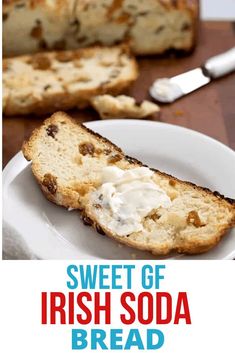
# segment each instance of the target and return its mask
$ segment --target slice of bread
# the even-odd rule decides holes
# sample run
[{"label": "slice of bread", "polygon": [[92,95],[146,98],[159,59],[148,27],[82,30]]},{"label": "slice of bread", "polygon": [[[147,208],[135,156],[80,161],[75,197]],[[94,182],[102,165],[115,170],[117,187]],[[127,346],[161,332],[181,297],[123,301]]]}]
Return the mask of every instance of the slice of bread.
[{"label": "slice of bread", "polygon": [[75,107],[83,107],[89,104],[90,98],[96,95],[107,93],[116,95],[126,89],[137,77],[138,73],[137,64],[135,58],[131,56],[127,46],[117,46],[109,48],[97,47],[89,48],[72,51],[54,52],[17,57],[3,60],[3,114],[10,115],[25,114],[34,113],[38,114],[56,111],[60,109],[66,110]]},{"label": "slice of bread", "polygon": [[172,251],[191,254],[204,252],[215,246],[230,227],[235,226],[235,201],[219,194],[185,181],[180,180],[154,169],[153,180],[171,199],[171,206],[167,208],[160,207],[147,215],[142,221],[143,231],[134,232],[125,236],[121,236],[110,231],[109,227],[102,222],[102,208],[94,204],[92,195],[100,187],[102,170],[108,166],[115,166],[123,170],[128,170],[142,166],[141,162],[125,155],[122,150],[103,137],[75,122],[62,112],[58,112],[45,121],[43,125],[34,131],[30,139],[23,144],[23,152],[26,159],[32,161],[32,171],[44,194],[50,201],[67,208],[74,208],[82,211],[84,223],[94,226],[97,230],[122,243],[139,249],[148,250],[157,255],[165,255]]}]

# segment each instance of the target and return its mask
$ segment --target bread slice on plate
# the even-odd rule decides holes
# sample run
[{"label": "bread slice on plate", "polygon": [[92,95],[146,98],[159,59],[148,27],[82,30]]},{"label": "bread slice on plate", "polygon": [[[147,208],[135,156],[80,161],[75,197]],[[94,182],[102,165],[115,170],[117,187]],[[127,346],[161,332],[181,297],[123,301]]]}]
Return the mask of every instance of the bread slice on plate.
[{"label": "bread slice on plate", "polygon": [[173,251],[181,253],[193,254],[207,251],[216,245],[229,229],[235,225],[235,201],[212,191],[178,179],[159,171],[147,167],[137,160],[125,155],[122,150],[103,137],[72,120],[69,116],[62,112],[58,112],[45,121],[41,127],[35,130],[29,140],[23,144],[23,152],[26,159],[32,162],[32,172],[46,197],[51,201],[59,205],[80,210],[85,224],[91,225],[98,231],[124,244],[143,250],[148,250],[157,255],[165,255]]},{"label": "bread slice on plate", "polygon": [[90,98],[96,95],[107,93],[116,95],[126,89],[137,78],[138,74],[137,64],[135,58],[131,55],[127,45],[106,48],[104,47],[95,47],[70,51],[59,51],[36,54],[4,59],[3,62],[3,112],[7,115],[27,114],[34,113],[39,114],[57,111],[61,109],[65,110],[77,107],[84,107],[90,104]]}]

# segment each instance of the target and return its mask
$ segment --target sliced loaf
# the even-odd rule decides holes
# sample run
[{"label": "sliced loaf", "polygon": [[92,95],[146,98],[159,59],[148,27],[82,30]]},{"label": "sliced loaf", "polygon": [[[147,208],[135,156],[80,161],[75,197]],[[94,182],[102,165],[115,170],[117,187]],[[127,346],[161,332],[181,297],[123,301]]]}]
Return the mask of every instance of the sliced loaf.
[{"label": "sliced loaf", "polygon": [[136,54],[160,54],[170,49],[189,51],[194,47],[197,35],[197,23],[199,15],[199,0],[81,0],[42,0],[38,1],[28,0],[5,0],[3,4],[3,51],[5,56],[10,56],[26,54],[44,50],[70,49],[89,46],[94,44],[113,45],[127,40]]}]

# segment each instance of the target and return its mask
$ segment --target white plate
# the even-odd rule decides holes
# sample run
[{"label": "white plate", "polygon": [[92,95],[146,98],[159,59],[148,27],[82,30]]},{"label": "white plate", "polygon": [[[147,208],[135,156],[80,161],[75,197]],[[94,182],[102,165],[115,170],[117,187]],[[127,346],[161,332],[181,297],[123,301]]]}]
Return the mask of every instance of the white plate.
[{"label": "white plate", "polygon": [[[4,220],[8,225],[23,236],[29,246],[38,257],[46,259],[156,259],[150,253],[138,251],[122,246],[106,237],[98,234],[92,229],[83,225],[76,211],[69,212],[47,201],[40,191],[31,173],[30,167],[20,151],[7,165],[3,173],[3,190]],[[126,154],[135,157],[148,165],[179,177],[218,191],[230,198],[235,197],[235,152],[219,142],[197,132],[177,126],[157,122],[130,120],[108,120],[90,122],[85,125],[108,138],[122,148]],[[224,237],[220,244],[207,253],[196,256],[175,256],[170,258],[191,259],[229,259],[235,257],[235,229]]]}]

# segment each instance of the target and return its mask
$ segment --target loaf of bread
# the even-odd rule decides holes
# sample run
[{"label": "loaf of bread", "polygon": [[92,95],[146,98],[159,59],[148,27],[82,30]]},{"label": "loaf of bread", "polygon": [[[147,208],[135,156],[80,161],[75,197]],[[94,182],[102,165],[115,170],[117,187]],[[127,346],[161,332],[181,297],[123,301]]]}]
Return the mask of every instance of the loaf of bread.
[{"label": "loaf of bread", "polygon": [[[235,225],[235,201],[224,197],[218,193],[175,178],[162,172],[144,167],[141,162],[125,155],[122,150],[104,138],[81,125],[77,124],[64,113],[58,112],[44,122],[42,126],[34,131],[30,139],[23,146],[23,152],[26,159],[32,162],[32,171],[44,194],[51,201],[64,207],[78,209],[82,212],[84,223],[92,226],[98,231],[122,243],[139,249],[148,250],[157,255],[165,255],[172,251],[191,254],[204,252],[215,246],[225,234],[228,229]],[[144,188],[144,195],[139,198],[139,193]],[[153,209],[149,206],[154,204]]]},{"label": "loaf of bread", "polygon": [[8,0],[3,2],[3,51],[5,56],[20,55],[50,49],[56,50],[61,49],[74,49],[89,46],[94,44],[113,45],[127,40],[136,54],[160,54],[170,49],[189,51],[194,47],[196,38],[199,1],[195,0],[119,0],[42,0],[38,1],[28,0]]},{"label": "loaf of bread", "polygon": [[134,57],[131,56],[127,47],[123,45],[108,48],[102,47],[95,47],[82,49],[78,49],[73,51],[60,51],[9,58],[3,60],[3,112],[7,115],[36,113],[37,114],[54,112],[60,109],[66,110],[75,107],[83,107],[89,104],[91,97],[101,94],[107,93],[116,95],[121,92],[126,88],[137,78],[138,72],[137,65]]}]

